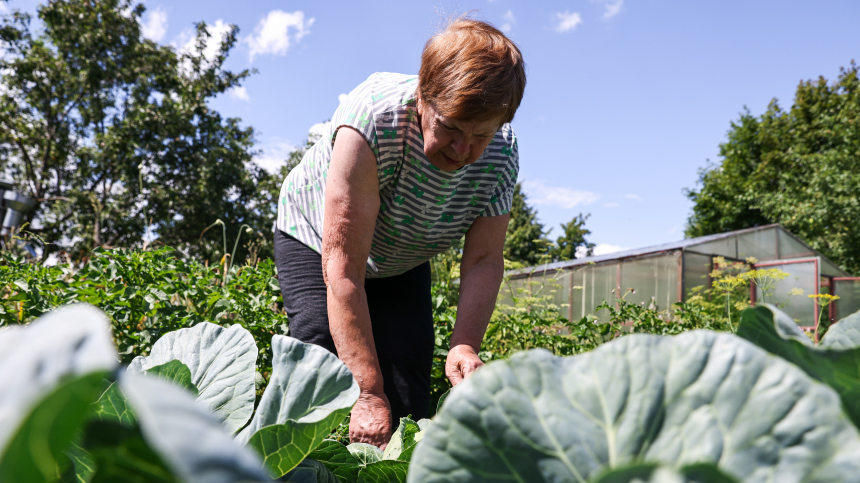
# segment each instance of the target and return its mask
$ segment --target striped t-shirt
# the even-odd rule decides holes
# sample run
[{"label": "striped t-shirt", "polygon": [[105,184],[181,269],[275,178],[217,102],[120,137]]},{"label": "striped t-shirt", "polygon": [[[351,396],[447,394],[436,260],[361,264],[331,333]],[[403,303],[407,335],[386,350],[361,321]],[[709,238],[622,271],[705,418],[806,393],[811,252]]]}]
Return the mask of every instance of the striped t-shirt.
[{"label": "striped t-shirt", "polygon": [[363,135],[376,155],[381,205],[375,227],[366,276],[376,278],[402,274],[445,250],[463,236],[478,216],[498,216],[509,212],[518,172],[518,151],[516,138],[509,124],[503,125],[479,160],[454,172],[444,172],[426,160],[416,106],[417,76],[377,72],[353,90],[339,106],[321,138],[307,152],[300,163],[286,176],[280,192],[276,226],[316,251],[321,253],[326,181],[337,129],[343,126],[352,127]]}]

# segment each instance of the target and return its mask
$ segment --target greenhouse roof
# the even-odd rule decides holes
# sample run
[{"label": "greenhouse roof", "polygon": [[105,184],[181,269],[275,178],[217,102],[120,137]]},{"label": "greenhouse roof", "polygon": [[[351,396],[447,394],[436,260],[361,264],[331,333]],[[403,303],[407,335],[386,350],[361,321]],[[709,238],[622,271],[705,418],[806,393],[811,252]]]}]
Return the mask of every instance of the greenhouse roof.
[{"label": "greenhouse roof", "polygon": [[[790,259],[805,256],[820,257],[822,262],[822,274],[834,276],[850,276],[847,272],[841,269],[823,255],[789,232],[779,224],[767,225],[700,237],[669,243],[647,247],[616,252],[608,254],[562,261],[505,272],[510,276],[538,271],[567,269],[588,264],[599,264],[607,262],[652,255],[674,251],[681,249],[711,255],[742,259],[748,256],[753,256],[761,260],[768,259]],[[722,252],[713,245],[730,243],[732,239],[738,239],[773,230],[775,235],[773,247],[763,247],[765,252],[769,248],[773,248],[772,252],[775,256],[769,257],[754,253],[749,253],[744,256],[733,255]],[[783,244],[790,245],[789,253],[780,255],[780,248]],[[737,251],[737,241],[734,249]]]}]

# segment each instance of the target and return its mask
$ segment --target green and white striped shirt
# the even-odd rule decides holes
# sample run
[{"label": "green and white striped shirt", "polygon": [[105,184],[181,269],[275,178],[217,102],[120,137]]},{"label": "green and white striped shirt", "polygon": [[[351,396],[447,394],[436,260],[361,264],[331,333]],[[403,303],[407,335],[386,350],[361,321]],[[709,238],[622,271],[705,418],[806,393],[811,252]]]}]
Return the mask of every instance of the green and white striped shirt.
[{"label": "green and white striped shirt", "polygon": [[503,125],[482,155],[477,161],[454,172],[445,172],[432,165],[425,157],[415,101],[417,77],[391,73],[375,73],[353,90],[338,108],[320,140],[309,149],[298,166],[289,173],[281,188],[276,226],[316,251],[321,253],[326,180],[337,130],[343,126],[352,127],[363,135],[376,155],[381,205],[375,227],[366,276],[372,278],[398,275],[416,267],[446,249],[463,236],[478,216],[498,216],[509,212],[518,173],[518,150],[516,138],[509,124]]}]

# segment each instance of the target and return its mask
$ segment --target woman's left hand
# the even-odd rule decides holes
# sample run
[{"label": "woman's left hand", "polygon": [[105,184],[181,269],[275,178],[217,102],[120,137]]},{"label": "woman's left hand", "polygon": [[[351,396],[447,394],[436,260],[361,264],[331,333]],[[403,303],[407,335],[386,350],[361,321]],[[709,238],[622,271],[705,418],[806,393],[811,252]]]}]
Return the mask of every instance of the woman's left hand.
[{"label": "woman's left hand", "polygon": [[445,369],[446,374],[453,386],[457,385],[481,366],[484,365],[473,348],[465,343],[452,347],[448,354]]}]

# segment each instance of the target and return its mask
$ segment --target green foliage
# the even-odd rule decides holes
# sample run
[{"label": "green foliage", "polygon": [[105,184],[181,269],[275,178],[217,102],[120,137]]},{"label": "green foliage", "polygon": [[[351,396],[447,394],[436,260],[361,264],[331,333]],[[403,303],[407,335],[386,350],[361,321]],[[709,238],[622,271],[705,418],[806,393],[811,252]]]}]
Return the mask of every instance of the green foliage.
[{"label": "green foliage", "polygon": [[585,228],[585,222],[590,215],[585,215],[579,214],[573,218],[570,222],[561,224],[563,234],[557,238],[555,245],[551,248],[551,255],[554,261],[567,260],[572,260],[577,258],[576,252],[578,248],[583,247],[586,251],[586,256],[591,256],[593,253],[594,244],[586,241],[586,236],[591,234],[590,230]]},{"label": "green foliage", "polygon": [[521,184],[517,182],[515,186],[504,248],[504,258],[508,260],[522,263],[528,266],[536,265],[541,262],[541,257],[546,254],[549,241],[545,237],[543,224],[538,221],[536,210],[527,204],[527,196],[522,190]]},{"label": "green foliage", "polygon": [[418,442],[424,437],[426,429],[433,424],[428,420],[422,420],[417,423],[408,418],[402,418],[384,452],[369,444],[355,443],[347,445],[331,440],[325,440],[308,458],[322,463],[344,483],[377,482],[405,483],[410,460]]},{"label": "green foliage", "polygon": [[514,190],[509,223],[504,248],[504,256],[506,260],[526,266],[534,266],[552,261],[569,260],[576,258],[576,252],[579,247],[584,247],[590,256],[594,244],[586,241],[585,237],[591,233],[584,225],[589,215],[580,214],[574,217],[570,222],[561,224],[562,234],[557,239],[555,243],[548,239],[544,230],[544,225],[538,221],[536,210],[527,204],[527,195],[522,191],[521,183],[516,183]]},{"label": "green foliage", "polygon": [[860,206],[856,202],[856,194],[860,188],[860,175],[856,165],[860,155],[860,80],[857,66],[853,61],[848,69],[841,69],[837,81],[829,82],[823,78],[799,83],[792,107],[786,112],[774,100],[759,118],[744,111],[738,121],[731,124],[727,141],[720,145],[720,162],[701,171],[697,188],[686,193],[694,205],[686,233],[690,238],[770,223],[779,223],[849,272],[860,272],[860,242],[855,235],[860,229]]},{"label": "green foliage", "polygon": [[272,335],[286,332],[287,325],[273,261],[259,260],[255,265],[233,266],[227,285],[223,286],[223,266],[206,266],[194,260],[186,260],[168,247],[150,251],[113,249],[95,249],[86,264],[78,268],[71,264],[48,266],[34,264],[0,251],[0,326],[26,323],[57,307],[74,302],[84,302],[97,306],[107,314],[113,326],[115,340],[123,362],[128,363],[137,355],[147,355],[156,339],[169,332],[206,321],[226,325],[237,323],[250,330],[260,347],[257,369],[267,376],[271,371],[269,346]]},{"label": "green foliage", "polygon": [[[223,39],[212,38],[206,24],[198,23],[195,46],[188,53],[157,44],[141,36],[140,19],[145,7],[130,0],[68,0],[48,2],[37,8],[43,29],[31,29],[29,16],[18,12],[3,17],[0,33],[5,52],[0,61],[4,91],[0,96],[0,168],[18,182],[18,189],[36,199],[36,207],[24,219],[53,251],[59,246],[78,259],[94,247],[140,245],[146,233],[157,233],[159,242],[211,258],[219,246],[214,243],[194,243],[203,228],[217,218],[226,220],[232,240],[240,223],[246,223],[259,233],[270,229],[276,193],[261,190],[269,176],[252,162],[254,131],[234,118],[224,118],[208,106],[211,99],[237,86],[252,73],[246,70],[234,74],[222,67],[238,36],[234,26]],[[221,42],[215,56],[203,55],[208,42]]]}]

